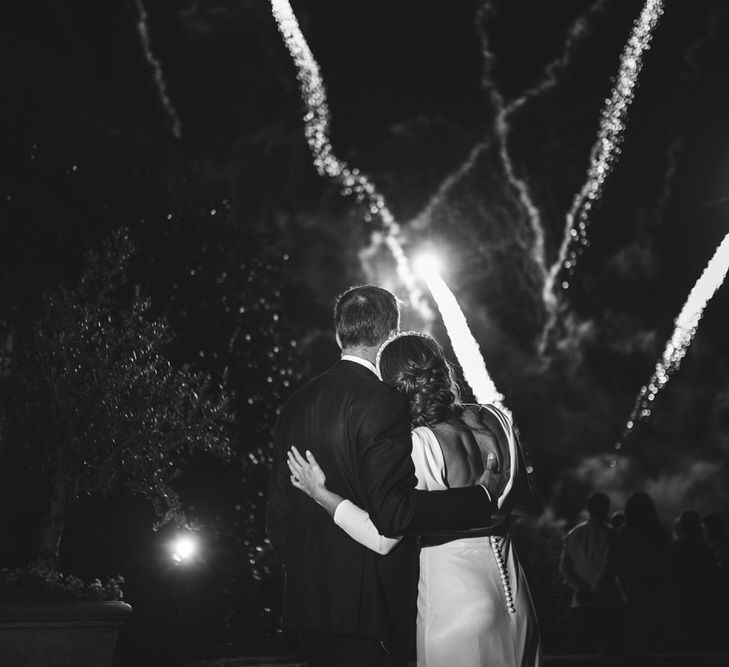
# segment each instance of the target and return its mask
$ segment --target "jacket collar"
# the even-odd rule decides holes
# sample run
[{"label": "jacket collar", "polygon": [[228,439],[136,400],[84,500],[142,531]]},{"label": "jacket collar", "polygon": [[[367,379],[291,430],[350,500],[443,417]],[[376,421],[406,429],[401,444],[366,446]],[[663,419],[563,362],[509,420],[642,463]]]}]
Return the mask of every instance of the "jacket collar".
[{"label": "jacket collar", "polygon": [[340,362],[347,362],[348,366],[352,365],[356,368],[362,368],[367,370],[377,377],[377,372],[375,367],[372,363],[367,360],[357,356],[353,355],[345,355],[347,354],[341,356]]}]

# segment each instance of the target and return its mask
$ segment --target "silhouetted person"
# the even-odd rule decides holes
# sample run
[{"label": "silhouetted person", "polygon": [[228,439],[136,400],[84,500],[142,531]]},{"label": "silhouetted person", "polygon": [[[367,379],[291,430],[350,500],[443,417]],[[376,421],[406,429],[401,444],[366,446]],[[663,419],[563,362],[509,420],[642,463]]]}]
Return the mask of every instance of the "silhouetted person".
[{"label": "silhouetted person", "polygon": [[607,495],[598,492],[591,495],[587,502],[588,520],[577,525],[565,536],[560,567],[564,579],[574,593],[569,617],[570,645],[575,652],[595,652],[615,649],[618,645],[619,635],[618,629],[624,603],[618,582],[615,564],[615,551],[617,535],[608,522],[610,501]]},{"label": "silhouetted person", "polygon": [[705,538],[713,554],[715,563],[718,567],[723,568],[729,567],[729,538],[724,523],[719,515],[715,514],[707,514],[702,520]]},{"label": "silhouetted person", "polygon": [[711,548],[704,538],[699,515],[694,511],[688,510],[679,515],[674,524],[674,539],[671,551],[672,555],[673,577],[677,599],[677,636],[684,650],[704,650],[715,647],[717,643],[719,628],[717,624],[718,617],[717,572]]},{"label": "silhouetted person", "polygon": [[622,586],[627,602],[625,618],[625,643],[629,650],[646,651],[666,648],[672,645],[670,634],[675,609],[670,563],[670,535],[660,523],[654,503],[646,492],[636,492],[628,499],[625,509],[625,524],[618,538],[618,565]]},{"label": "silhouetted person", "polygon": [[716,589],[718,598],[717,621],[717,626],[720,630],[717,647],[725,650],[729,648],[729,633],[721,631],[721,628],[729,628],[729,537],[724,523],[720,515],[710,514],[703,517],[702,521],[705,538],[712,553],[717,572]]}]

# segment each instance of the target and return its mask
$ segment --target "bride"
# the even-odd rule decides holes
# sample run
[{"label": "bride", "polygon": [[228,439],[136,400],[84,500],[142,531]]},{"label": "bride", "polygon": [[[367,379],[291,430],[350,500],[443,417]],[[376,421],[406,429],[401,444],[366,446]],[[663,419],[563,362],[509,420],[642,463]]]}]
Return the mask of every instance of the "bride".
[{"label": "bride", "polygon": [[[421,536],[420,571],[418,588],[417,653],[419,667],[531,666],[540,664],[540,644],[536,617],[528,586],[510,539],[507,517],[526,508],[529,493],[524,462],[509,416],[492,405],[462,405],[451,368],[436,340],[421,332],[403,332],[388,338],[377,354],[376,366],[382,380],[409,398],[412,424],[412,456],[418,481],[417,489],[432,491],[475,484],[486,468],[504,470],[506,483],[498,498],[499,513],[494,517],[492,525],[482,529]],[[365,510],[327,489],[325,474],[309,451],[305,458],[293,446],[287,457],[294,485],[327,510],[338,526],[363,545],[383,555],[398,547],[399,539],[380,535]]]}]

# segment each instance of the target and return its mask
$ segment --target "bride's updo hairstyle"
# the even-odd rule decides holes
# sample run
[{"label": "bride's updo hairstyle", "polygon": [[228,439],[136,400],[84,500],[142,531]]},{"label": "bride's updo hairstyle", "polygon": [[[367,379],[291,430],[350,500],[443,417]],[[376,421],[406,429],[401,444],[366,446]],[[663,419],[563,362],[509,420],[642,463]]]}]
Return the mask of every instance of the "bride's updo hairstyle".
[{"label": "bride's updo hairstyle", "polygon": [[403,332],[393,336],[385,342],[378,352],[377,367],[383,381],[405,395],[409,400],[411,412],[411,421],[414,426],[429,426],[445,420],[453,415],[454,409],[460,402],[460,393],[454,378],[453,369],[445,357],[442,349],[436,341],[428,335],[420,332]]}]

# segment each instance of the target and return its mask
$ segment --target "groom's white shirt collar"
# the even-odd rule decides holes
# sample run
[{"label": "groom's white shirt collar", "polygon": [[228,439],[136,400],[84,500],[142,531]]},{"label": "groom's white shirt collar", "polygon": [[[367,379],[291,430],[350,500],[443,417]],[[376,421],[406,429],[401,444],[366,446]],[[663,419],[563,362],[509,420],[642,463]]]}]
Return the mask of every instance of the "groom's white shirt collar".
[{"label": "groom's white shirt collar", "polygon": [[373,374],[378,375],[375,366],[369,361],[363,358],[354,355],[344,354],[341,357],[342,360],[350,361],[361,365],[370,370]]}]

